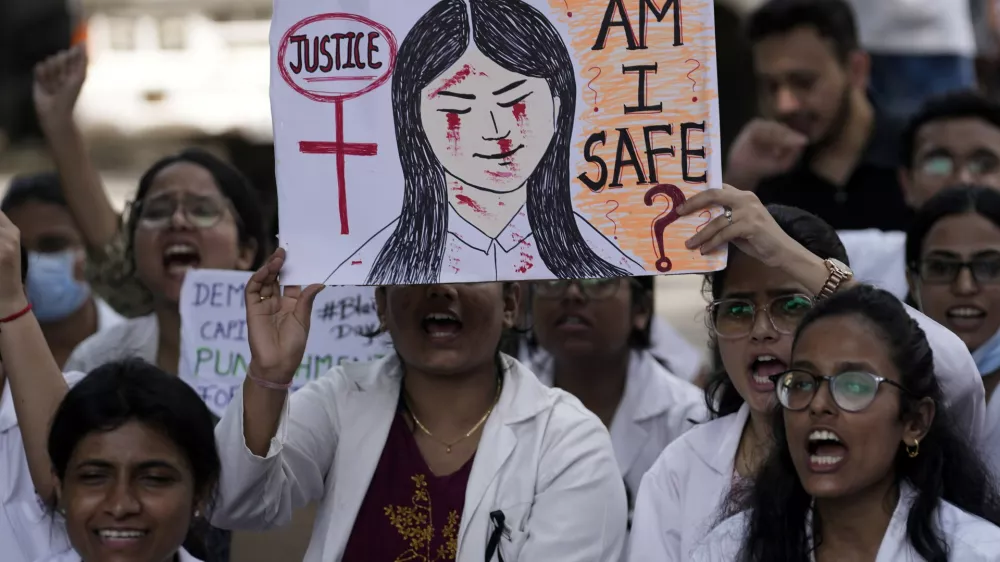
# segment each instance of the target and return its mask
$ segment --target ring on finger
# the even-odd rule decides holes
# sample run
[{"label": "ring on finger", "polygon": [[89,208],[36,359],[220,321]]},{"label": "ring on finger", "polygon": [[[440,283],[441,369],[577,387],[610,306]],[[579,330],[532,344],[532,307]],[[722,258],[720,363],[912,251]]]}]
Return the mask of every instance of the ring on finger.
[{"label": "ring on finger", "polygon": [[258,298],[260,298],[260,302],[262,302],[272,297],[270,295],[266,296],[262,295]]},{"label": "ring on finger", "polygon": [[724,209],[724,215],[727,220],[729,225],[733,225],[733,211],[731,207],[725,206]]}]

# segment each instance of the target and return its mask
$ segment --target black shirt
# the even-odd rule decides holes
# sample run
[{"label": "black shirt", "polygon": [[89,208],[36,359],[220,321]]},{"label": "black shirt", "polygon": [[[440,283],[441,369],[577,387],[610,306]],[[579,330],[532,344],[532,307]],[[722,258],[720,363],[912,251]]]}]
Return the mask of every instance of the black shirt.
[{"label": "black shirt", "polygon": [[769,178],[760,183],[756,192],[764,204],[778,203],[799,208],[817,215],[837,230],[856,230],[874,228],[887,231],[906,230],[914,214],[906,203],[897,176],[897,128],[886,122],[878,122],[859,163],[844,186],[840,187],[813,172],[809,167],[809,155],[804,156],[789,173]]}]

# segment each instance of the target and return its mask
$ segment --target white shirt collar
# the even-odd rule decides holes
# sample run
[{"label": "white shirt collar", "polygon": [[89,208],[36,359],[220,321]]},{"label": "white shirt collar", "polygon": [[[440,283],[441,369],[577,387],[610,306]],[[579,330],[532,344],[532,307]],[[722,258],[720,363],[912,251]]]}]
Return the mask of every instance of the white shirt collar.
[{"label": "white shirt collar", "polygon": [[6,432],[18,426],[16,414],[13,402],[12,393],[10,392],[9,385],[5,379],[4,383],[0,391],[3,395],[0,395],[0,433]]},{"label": "white shirt collar", "polygon": [[501,232],[495,239],[491,238],[465,219],[455,210],[454,206],[449,204],[449,210],[448,227],[449,233],[462,240],[465,244],[486,254],[490,254],[491,246],[495,241],[505,252],[509,252],[522,242],[532,237],[532,230],[528,220],[526,207],[522,206]]}]

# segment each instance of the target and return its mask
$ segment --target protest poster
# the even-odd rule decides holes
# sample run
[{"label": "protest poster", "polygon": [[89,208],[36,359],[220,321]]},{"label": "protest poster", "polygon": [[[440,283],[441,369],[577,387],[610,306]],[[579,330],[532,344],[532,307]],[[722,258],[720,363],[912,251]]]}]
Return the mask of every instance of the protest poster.
[{"label": "protest poster", "polygon": [[683,243],[722,209],[679,219],[675,207],[701,190],[722,187],[713,0],[275,0],[271,30],[271,104],[274,129],[282,247],[289,251],[283,278],[293,284],[363,285],[601,277],[714,271],[725,266],[725,250],[708,256],[687,250]]},{"label": "protest poster", "polygon": [[[201,269],[190,271],[186,274],[181,294],[181,355],[179,374],[205,401],[214,414],[221,416],[244,379],[251,358],[246,321],[244,290],[251,272]],[[374,360],[391,352],[391,343],[387,334],[373,339],[367,336],[376,331],[379,324],[376,311],[374,289],[367,287],[328,287],[318,295],[314,305],[310,333],[302,363],[294,378],[293,391],[324,375],[334,366],[346,362]]]}]

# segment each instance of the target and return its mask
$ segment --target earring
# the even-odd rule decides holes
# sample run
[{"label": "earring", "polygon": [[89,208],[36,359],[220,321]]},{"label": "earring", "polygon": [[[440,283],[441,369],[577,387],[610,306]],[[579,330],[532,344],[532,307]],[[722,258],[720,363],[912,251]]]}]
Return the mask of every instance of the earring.
[{"label": "earring", "polygon": [[200,510],[198,510],[196,509],[193,514],[194,518],[199,519],[201,516]]},{"label": "earring", "polygon": [[907,453],[910,458],[914,458],[918,456],[919,452],[919,440],[915,439],[913,445],[905,445],[905,449]]}]

